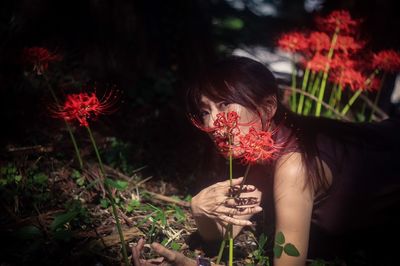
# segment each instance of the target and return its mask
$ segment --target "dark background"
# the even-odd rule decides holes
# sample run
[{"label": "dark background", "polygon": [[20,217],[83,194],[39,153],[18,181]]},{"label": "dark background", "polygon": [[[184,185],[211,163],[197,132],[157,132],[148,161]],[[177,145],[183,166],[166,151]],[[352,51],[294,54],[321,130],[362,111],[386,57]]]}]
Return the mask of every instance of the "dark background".
[{"label": "dark background", "polygon": [[[17,1],[2,1],[0,15],[0,104],[2,127],[1,147],[42,144],[49,143],[59,123],[49,116],[48,106],[50,101],[47,92],[28,82],[19,60],[23,47],[42,46],[64,55],[64,61],[53,69],[59,76],[59,81],[55,85],[61,94],[96,87],[99,92],[113,87],[122,92],[119,111],[92,124],[106,136],[114,136],[132,144],[132,160],[135,165],[151,164],[153,170],[165,177],[176,178],[182,170],[185,175],[192,171],[193,160],[198,166],[198,151],[204,149],[202,135],[193,130],[185,115],[184,97],[186,81],[209,63],[243,45],[261,45],[272,49],[279,34],[288,30],[308,28],[313,22],[313,13],[305,12],[303,1],[263,1],[274,7],[277,13],[273,16],[262,16],[255,14],[254,1],[193,0],[165,1],[58,0],[21,0]],[[400,21],[394,0],[362,0],[358,1],[326,1],[321,7],[320,13],[326,13],[339,8],[349,9],[354,17],[365,19],[360,34],[367,40],[370,49],[400,48],[398,33]],[[230,26],[226,21],[233,18],[241,20],[242,26]],[[242,4],[243,10],[238,10],[231,6],[235,4]],[[388,104],[384,94],[382,105]]]}]

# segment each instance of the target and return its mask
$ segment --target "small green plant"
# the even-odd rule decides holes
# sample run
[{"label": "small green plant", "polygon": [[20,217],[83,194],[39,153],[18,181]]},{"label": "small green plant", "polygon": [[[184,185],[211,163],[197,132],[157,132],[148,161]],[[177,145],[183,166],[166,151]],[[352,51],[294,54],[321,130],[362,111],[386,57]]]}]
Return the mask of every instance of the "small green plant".
[{"label": "small green plant", "polygon": [[12,163],[8,163],[8,164],[0,168],[0,188],[11,184],[15,184],[17,185],[21,182],[22,178],[22,177],[21,173],[20,175],[17,169]]},{"label": "small green plant", "polygon": [[277,232],[275,239],[275,244],[273,249],[274,255],[276,258],[280,258],[283,252],[288,255],[296,257],[300,255],[299,251],[297,249],[293,244],[289,243],[285,243],[286,241],[283,233],[281,232]]},{"label": "small green plant", "polygon": [[114,168],[119,169],[125,174],[130,175],[134,172],[134,166],[129,163],[129,153],[132,149],[130,142],[125,142],[115,137],[107,138],[108,145],[107,149],[102,149],[100,152],[102,157],[103,157],[106,164]]},{"label": "small green plant", "polygon": [[78,170],[74,169],[71,174],[71,177],[74,179],[78,186],[83,187],[85,184],[85,179],[83,175],[82,177],[82,175]]},{"label": "small green plant", "polygon": [[65,241],[69,241],[72,237],[72,230],[76,228],[81,229],[86,227],[91,221],[88,210],[85,208],[79,200],[72,200],[66,204],[66,211],[57,215],[52,222],[50,226],[50,229],[55,239]]},{"label": "small green plant", "polygon": [[257,243],[257,249],[252,252],[252,254],[251,254],[254,259],[254,262],[258,265],[270,265],[269,261],[269,257],[266,255],[265,248],[267,241],[267,237],[263,232],[259,237],[258,241],[256,241]]}]

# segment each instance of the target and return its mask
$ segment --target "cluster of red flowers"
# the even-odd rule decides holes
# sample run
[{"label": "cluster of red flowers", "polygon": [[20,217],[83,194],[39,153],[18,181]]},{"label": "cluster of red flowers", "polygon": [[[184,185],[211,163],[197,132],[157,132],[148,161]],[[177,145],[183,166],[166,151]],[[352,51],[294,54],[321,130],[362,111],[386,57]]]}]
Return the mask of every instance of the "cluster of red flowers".
[{"label": "cluster of red flowers", "polygon": [[273,159],[279,150],[279,146],[275,144],[275,142],[272,136],[274,134],[269,131],[263,131],[257,130],[251,127],[249,131],[246,135],[240,137],[240,143],[239,148],[242,152],[241,156],[242,160],[242,163],[246,164],[250,164],[255,163],[260,161],[264,162]]},{"label": "cluster of red flowers", "polygon": [[344,10],[336,10],[338,11],[334,11],[327,16],[325,17],[317,17],[316,19],[317,27],[321,29],[322,30],[330,32],[340,32],[346,34],[353,33],[358,29],[360,22],[360,20],[354,20],[351,16],[349,12]]},{"label": "cluster of red flowers", "polygon": [[400,70],[400,53],[392,50],[387,50],[374,54],[372,59],[364,62],[364,64],[355,64],[354,61],[360,61],[360,58],[367,58],[362,53],[365,46],[365,42],[356,38],[356,32],[359,27],[361,20],[356,20],[352,18],[349,12],[343,10],[339,11],[335,11],[325,17],[317,17],[316,22],[317,26],[320,31],[316,31],[305,33],[296,31],[294,32],[283,34],[277,42],[278,46],[285,51],[298,53],[301,57],[300,62],[306,68],[315,73],[329,71],[329,80],[333,83],[341,86],[342,89],[349,88],[352,90],[360,90],[375,89],[380,86],[372,86],[370,73],[373,73],[373,70],[396,71]]},{"label": "cluster of red flowers", "polygon": [[[279,150],[279,146],[275,144],[273,137],[273,132],[257,130],[251,126],[253,123],[240,124],[239,122],[240,116],[234,111],[225,113],[225,112],[218,113],[214,122],[213,123],[213,127],[207,128],[201,125],[193,119],[192,120],[196,127],[212,135],[216,145],[222,154],[229,157],[229,154],[235,154],[235,157],[240,157],[242,164],[252,164],[258,162],[264,162],[273,159]],[[242,135],[239,126],[249,126],[250,128],[247,134]]]},{"label": "cluster of red flowers", "polygon": [[38,75],[42,75],[48,68],[49,63],[60,61],[62,60],[62,56],[59,55],[55,53],[50,52],[48,49],[40,47],[31,47],[29,48],[24,48],[22,54],[22,60],[24,64],[31,66],[34,72]]},{"label": "cluster of red flowers", "polygon": [[58,106],[54,113],[58,117],[62,118],[69,121],[77,120],[81,126],[89,127],[88,120],[91,119],[96,119],[98,115],[112,112],[112,108],[116,102],[117,96],[112,92],[110,92],[101,99],[98,98],[95,93],[85,93],[71,94],[67,96],[66,100],[62,106]]},{"label": "cluster of red flowers", "polygon": [[373,58],[372,65],[374,68],[384,70],[382,71],[393,72],[400,71],[400,53],[397,52],[393,50],[386,50],[373,54]]}]

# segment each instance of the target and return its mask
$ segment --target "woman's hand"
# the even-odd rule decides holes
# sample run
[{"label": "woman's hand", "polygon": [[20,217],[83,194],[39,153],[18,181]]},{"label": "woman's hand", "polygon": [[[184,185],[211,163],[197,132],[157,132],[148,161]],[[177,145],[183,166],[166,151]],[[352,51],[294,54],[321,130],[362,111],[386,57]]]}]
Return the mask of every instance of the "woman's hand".
[{"label": "woman's hand", "polygon": [[[252,225],[252,223],[248,220],[250,216],[261,211],[260,203],[261,197],[261,192],[251,185],[243,185],[240,197],[236,198],[230,197],[231,192],[230,181],[228,180],[223,182],[219,182],[204,189],[192,198],[191,204],[192,212],[194,217],[206,217],[215,220],[219,222],[228,223],[241,226]],[[238,191],[243,178],[233,179],[232,184],[234,187],[234,191]]]},{"label": "woman's hand", "polygon": [[152,266],[156,265],[167,266],[171,265],[178,266],[196,266],[197,264],[195,260],[188,258],[181,253],[174,251],[168,249],[158,243],[152,243],[151,246],[154,251],[162,257],[148,260],[140,259],[140,255],[143,249],[145,243],[144,239],[140,239],[135,247],[132,248],[132,261],[134,266]]}]

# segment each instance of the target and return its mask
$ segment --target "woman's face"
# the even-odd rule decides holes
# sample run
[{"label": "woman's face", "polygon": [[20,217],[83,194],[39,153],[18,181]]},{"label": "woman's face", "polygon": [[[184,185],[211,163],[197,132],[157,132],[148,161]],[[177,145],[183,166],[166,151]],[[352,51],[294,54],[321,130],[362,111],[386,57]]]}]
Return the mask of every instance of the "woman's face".
[{"label": "woman's face", "polygon": [[[201,115],[204,128],[215,128],[215,122],[217,118],[217,114],[221,113],[225,113],[225,115],[232,111],[236,112],[239,116],[237,126],[239,130],[233,139],[232,145],[238,145],[240,136],[243,136],[248,133],[251,127],[255,128],[257,130],[262,130],[262,122],[259,114],[237,103],[231,103],[224,101],[219,102],[215,102],[207,97],[202,95],[201,102]],[[208,134],[215,142],[217,137],[221,135],[220,131],[212,131]],[[226,133],[228,132],[221,132]]]}]

